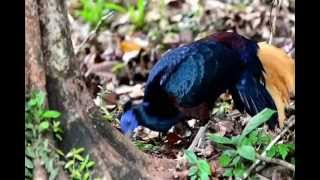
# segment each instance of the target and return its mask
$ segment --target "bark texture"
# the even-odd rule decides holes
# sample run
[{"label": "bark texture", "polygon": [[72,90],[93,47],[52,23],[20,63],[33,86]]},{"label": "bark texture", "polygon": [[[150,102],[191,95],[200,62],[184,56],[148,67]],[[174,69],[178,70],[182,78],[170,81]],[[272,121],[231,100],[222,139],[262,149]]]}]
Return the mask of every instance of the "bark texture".
[{"label": "bark texture", "polygon": [[92,156],[96,163],[96,168],[95,175],[103,179],[155,179],[150,173],[150,169],[152,162],[148,156],[140,151],[126,138],[108,123],[102,121],[102,117],[98,110],[95,106],[85,85],[79,73],[80,64],[74,56],[65,4],[64,0],[27,0],[26,3],[26,64],[25,68],[26,74],[26,89],[31,89],[35,88],[43,90],[47,92],[48,104],[50,109],[61,111],[61,122],[64,129],[64,136],[60,148],[66,152],[75,147],[84,147]]},{"label": "bark texture", "polygon": [[36,1],[32,0],[26,0],[25,3],[25,46],[25,89],[27,94],[30,89],[38,89],[46,92],[45,86],[46,84],[44,67],[42,54],[41,49],[41,36],[39,36],[40,32],[40,26],[38,12],[38,6]]}]

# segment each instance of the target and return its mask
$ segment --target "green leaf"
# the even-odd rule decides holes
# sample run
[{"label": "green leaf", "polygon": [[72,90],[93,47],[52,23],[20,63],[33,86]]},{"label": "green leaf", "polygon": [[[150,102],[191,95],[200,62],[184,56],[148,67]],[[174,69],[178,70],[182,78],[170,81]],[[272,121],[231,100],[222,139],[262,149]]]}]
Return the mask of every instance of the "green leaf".
[{"label": "green leaf", "polygon": [[73,157],[74,153],[75,152],[71,151],[66,154],[66,158],[70,158]]},{"label": "green leaf", "polygon": [[59,169],[55,169],[50,172],[49,180],[55,180],[58,175],[59,171]]},{"label": "green leaf", "polygon": [[265,108],[264,110],[257,114],[253,117],[251,119],[244,129],[241,135],[240,141],[253,130],[260,126],[261,125],[265,122],[269,120],[276,111],[272,110],[268,108]]},{"label": "green leaf", "polygon": [[200,176],[200,180],[209,180],[209,178],[208,174],[204,173],[201,173]]},{"label": "green leaf", "polygon": [[224,168],[224,172],[223,176],[229,177],[233,176],[233,168]]},{"label": "green leaf", "polygon": [[197,176],[195,175],[193,176],[191,176],[190,180],[197,180]]},{"label": "green leaf", "polygon": [[126,13],[127,11],[127,9],[126,9],[120,5],[115,3],[109,2],[111,3],[105,3],[105,8],[108,9],[116,11],[122,13]]},{"label": "green leaf", "polygon": [[25,169],[25,176],[31,178],[32,176],[32,174],[30,170],[26,168]]},{"label": "green leaf", "polygon": [[88,180],[90,176],[89,172],[86,172],[83,177],[83,180]]},{"label": "green leaf", "polygon": [[25,127],[28,129],[33,129],[34,127],[34,125],[30,123],[27,123]]},{"label": "green leaf", "polygon": [[211,175],[211,170],[210,166],[207,161],[203,160],[198,160],[197,163],[200,173],[202,174],[204,173],[208,175]]},{"label": "green leaf", "polygon": [[246,159],[253,161],[257,158],[254,157],[256,157],[256,153],[254,147],[250,145],[243,145],[239,147],[238,147],[237,151],[239,154],[241,156]]},{"label": "green leaf", "polygon": [[25,157],[25,167],[28,167],[26,168],[32,169],[34,167],[32,162],[29,158]]},{"label": "green leaf", "polygon": [[38,128],[39,128],[39,131],[42,132],[48,129],[49,127],[49,122],[45,121],[43,122],[41,122],[41,123]]},{"label": "green leaf", "polygon": [[231,143],[234,145],[238,145],[239,144],[241,139],[240,135],[236,136],[231,137]]},{"label": "green leaf", "polygon": [[184,153],[187,158],[187,159],[191,164],[195,164],[197,161],[197,157],[193,151],[189,150],[185,150]]},{"label": "green leaf", "polygon": [[78,154],[75,154],[74,157],[80,161],[84,161],[84,158]]},{"label": "green leaf", "polygon": [[118,74],[119,73],[126,67],[126,63],[118,63],[113,66],[111,71],[114,73]]},{"label": "green leaf", "polygon": [[289,151],[294,151],[295,149],[295,145],[291,143],[285,145],[288,147]]},{"label": "green leaf", "polygon": [[80,172],[76,170],[75,172],[74,170],[74,175],[75,177],[80,179],[81,177],[81,173]]},{"label": "green leaf", "polygon": [[38,93],[37,91],[35,97],[37,101],[37,106],[39,107],[43,106],[45,99],[46,94],[42,91],[38,91]]},{"label": "green leaf", "polygon": [[189,169],[188,174],[188,176],[192,176],[196,174],[198,170],[197,166],[193,166]]},{"label": "green leaf", "polygon": [[272,138],[270,135],[263,133],[262,132],[258,139],[257,143],[260,144],[262,144],[267,145],[271,142]]},{"label": "green leaf", "polygon": [[275,150],[277,150],[275,146],[273,146],[267,151],[266,155],[271,158],[273,158],[276,154],[277,151]]},{"label": "green leaf", "polygon": [[36,156],[33,150],[29,145],[27,148],[26,146],[26,155],[32,158],[36,158],[34,157]]},{"label": "green leaf", "polygon": [[81,172],[85,169],[86,165],[86,163],[82,162],[81,163],[81,164],[79,168],[79,169]]},{"label": "green leaf", "polygon": [[288,148],[285,144],[278,144],[277,147],[277,149],[279,153],[280,154],[282,159],[284,160],[288,154],[289,149]]},{"label": "green leaf", "polygon": [[208,137],[208,139],[216,143],[223,144],[233,144],[233,141],[232,143],[231,139],[228,138],[217,134],[209,134]]},{"label": "green leaf", "polygon": [[53,163],[53,159],[49,159],[51,160],[45,162],[46,169],[50,172],[54,170]]},{"label": "green leaf", "polygon": [[252,145],[251,141],[249,140],[251,139],[244,137],[246,138],[243,138],[240,144],[241,145]]},{"label": "green leaf", "polygon": [[30,109],[31,108],[36,105],[37,105],[37,99],[33,98],[34,99],[30,99],[27,103],[27,105]]},{"label": "green leaf", "polygon": [[258,139],[259,131],[260,130],[256,130],[252,131],[249,135],[248,138],[252,144],[256,144],[259,138]]},{"label": "green leaf", "polygon": [[36,107],[40,108],[41,108],[41,107],[44,103],[45,97],[45,93],[42,91],[34,91],[31,96],[32,98],[28,101],[27,105],[30,107],[38,106]]},{"label": "green leaf", "polygon": [[75,161],[71,160],[72,161],[68,161],[65,165],[64,168],[67,169],[75,163]]},{"label": "green leaf", "polygon": [[79,154],[83,152],[85,149],[84,148],[80,148],[76,150],[75,149],[75,154]]},{"label": "green leaf", "polygon": [[55,149],[58,154],[62,156],[64,156],[64,154],[61,150],[57,149]]},{"label": "green leaf", "polygon": [[51,110],[47,110],[49,111],[45,111],[42,115],[42,118],[56,118],[60,117],[61,113],[56,111]]},{"label": "green leaf", "polygon": [[86,166],[87,169],[88,167],[88,169],[94,166],[95,164],[95,162],[94,161],[90,161]]},{"label": "green leaf", "polygon": [[232,161],[230,165],[234,166],[238,164],[241,158],[239,157],[241,156],[236,156]]},{"label": "green leaf", "polygon": [[223,151],[223,154],[226,154],[230,156],[231,157],[235,157],[237,155],[237,151],[234,149],[230,149]]},{"label": "green leaf", "polygon": [[224,167],[228,166],[232,159],[233,158],[229,155],[225,153],[223,153],[219,158],[218,160],[220,165],[223,167]]},{"label": "green leaf", "polygon": [[245,172],[245,167],[243,163],[240,163],[234,168],[233,173],[235,177],[242,177]]},{"label": "green leaf", "polygon": [[60,141],[62,141],[62,137],[58,134],[55,134],[55,137]]},{"label": "green leaf", "polygon": [[138,5],[137,3],[138,9],[138,26],[142,26],[144,23],[144,15],[145,3],[146,5],[145,0],[138,0]]}]

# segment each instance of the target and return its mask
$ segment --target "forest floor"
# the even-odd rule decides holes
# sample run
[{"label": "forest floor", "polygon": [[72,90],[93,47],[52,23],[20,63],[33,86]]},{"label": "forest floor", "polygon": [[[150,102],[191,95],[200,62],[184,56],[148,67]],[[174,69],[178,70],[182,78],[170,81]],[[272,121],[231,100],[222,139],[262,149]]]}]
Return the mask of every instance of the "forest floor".
[{"label": "forest floor", "polygon": [[[284,50],[294,58],[295,38],[295,12],[294,1],[288,0],[281,0],[281,6],[274,6],[272,16],[270,16],[273,1],[267,0],[249,0],[245,1],[225,0],[149,0],[144,10],[135,9],[135,15],[128,13],[127,7],[135,5],[137,1],[113,1],[122,5],[117,12],[103,20],[105,7],[100,4],[98,0],[96,4],[90,5],[91,0],[69,0],[68,5],[73,45],[78,59],[82,62],[81,71],[88,87],[96,103],[104,114],[105,120],[111,123],[114,127],[119,129],[119,120],[123,105],[127,102],[140,103],[144,94],[143,88],[149,71],[163,53],[170,49],[206,36],[217,31],[234,31],[256,41],[269,41],[272,33],[272,44]],[[188,174],[187,168],[176,170],[177,159],[181,159],[184,149],[188,149],[198,132],[200,127],[196,119],[187,121],[192,130],[177,127],[173,129],[165,136],[161,136],[157,133],[142,127],[136,131],[134,144],[140,149],[156,159],[160,164],[162,158],[171,159],[173,163],[163,164],[163,169],[159,168],[159,173],[167,171],[168,167],[172,168],[168,176],[172,177],[177,176],[186,178]],[[216,105],[212,112],[212,117],[203,134],[214,133],[228,137],[240,135],[251,116],[239,113],[233,106],[232,97],[226,92],[217,100]],[[228,156],[221,157],[224,152],[203,135],[198,145],[192,148],[198,158],[206,160],[210,165],[213,179],[225,177],[229,167],[221,165],[228,160]],[[279,179],[293,179],[292,171],[284,170],[281,166],[268,163],[255,177],[274,179],[285,176]],[[264,147],[282,131],[271,132],[263,127],[257,129],[254,136],[258,137],[267,136],[267,143],[257,144]],[[232,175],[237,176],[237,170],[243,172],[247,170],[252,163],[245,161],[233,167]],[[294,132],[290,131],[277,143],[287,145],[294,144]],[[280,146],[279,151],[279,157],[291,163],[294,161],[293,151],[286,150],[287,155],[283,156]],[[275,26],[269,25],[276,14]],[[274,32],[270,33],[273,26]]]}]

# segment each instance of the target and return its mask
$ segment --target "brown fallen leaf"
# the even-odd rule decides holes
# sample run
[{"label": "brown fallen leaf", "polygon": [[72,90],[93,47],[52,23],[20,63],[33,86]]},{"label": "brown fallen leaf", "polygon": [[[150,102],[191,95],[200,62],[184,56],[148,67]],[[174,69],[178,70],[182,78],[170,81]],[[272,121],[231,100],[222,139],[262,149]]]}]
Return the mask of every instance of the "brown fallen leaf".
[{"label": "brown fallen leaf", "polygon": [[111,92],[106,94],[105,94],[103,98],[107,105],[116,105],[119,97],[115,92]]},{"label": "brown fallen leaf", "polygon": [[182,138],[175,133],[169,133],[168,135],[167,133],[166,139],[167,143],[171,145],[175,145],[174,144],[178,143],[178,141],[184,140]]},{"label": "brown fallen leaf", "polygon": [[115,89],[115,93],[119,95],[128,94],[129,94],[129,97],[133,98],[137,98],[143,96],[144,92],[143,94],[143,86],[142,84],[138,84],[134,86],[122,85]]},{"label": "brown fallen leaf", "polygon": [[222,136],[224,136],[224,135],[233,131],[233,127],[234,125],[233,121],[225,120],[221,121],[220,121],[215,124],[215,128],[218,134]]},{"label": "brown fallen leaf", "polygon": [[85,57],[81,66],[81,69],[85,69],[85,74],[83,75],[87,78],[89,75],[93,74],[107,81],[108,81],[111,79],[115,78],[115,76],[112,72],[112,67],[118,62],[114,61],[107,61],[99,59],[99,61],[103,61],[101,62],[97,62],[97,53],[94,51],[85,56]]}]

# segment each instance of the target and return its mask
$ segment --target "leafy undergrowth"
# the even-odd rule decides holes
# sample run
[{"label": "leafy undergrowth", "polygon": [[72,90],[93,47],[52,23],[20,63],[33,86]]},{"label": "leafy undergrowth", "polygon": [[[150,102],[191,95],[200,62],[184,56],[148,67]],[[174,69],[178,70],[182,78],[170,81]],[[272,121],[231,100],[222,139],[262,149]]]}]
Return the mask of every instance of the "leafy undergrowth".
[{"label": "leafy undergrowth", "polygon": [[[65,155],[62,151],[56,148],[53,141],[48,138],[51,133],[54,137],[54,140],[58,142],[63,140],[62,139],[63,130],[60,124],[59,118],[61,114],[59,112],[52,110],[45,109],[45,93],[38,91],[33,91],[27,98],[25,108],[26,106],[25,113],[25,179],[31,180],[35,174],[35,170],[42,166],[48,174],[48,179],[51,180],[58,179],[59,172],[63,169],[68,174],[71,179],[78,180],[86,180],[93,179],[92,172],[95,165],[94,161],[91,160],[88,154],[83,157],[85,149],[83,148],[73,149]],[[38,166],[36,162],[40,162]],[[98,178],[94,179],[98,180]]]},{"label": "leafy undergrowth", "polygon": [[[105,116],[105,120],[111,123],[114,127],[119,128],[119,118],[126,102],[140,103],[143,96],[144,84],[148,76],[149,71],[163,53],[167,50],[203,37],[211,33],[219,31],[235,31],[257,41],[268,41],[270,37],[270,17],[271,1],[265,0],[232,1],[216,0],[136,0],[118,0],[114,1],[106,0],[69,0],[68,5],[70,17],[73,44],[75,48],[79,47],[103,16],[110,10],[115,11],[115,15],[103,22],[101,27],[97,34],[84,45],[76,56],[82,61],[81,72],[85,78],[86,84],[95,99],[95,103],[100,107]],[[226,92],[219,97],[212,112],[212,117],[205,134],[204,138],[194,150],[193,154],[189,151],[189,165],[179,171],[189,170],[189,176],[194,179],[199,178],[206,179],[209,174],[211,179],[233,177],[241,177],[257,159],[256,155],[262,153],[269,144],[279,133],[270,131],[263,126],[246,129],[250,123],[255,119],[261,123],[267,120],[269,111],[262,112],[259,116],[251,118],[246,114],[239,113],[234,107],[232,97]],[[188,121],[191,130],[180,125],[173,129],[167,135],[161,135],[142,127],[136,131],[134,144],[141,150],[158,158],[178,159],[191,144],[200,127],[199,122],[193,119]],[[280,8],[277,12],[277,19],[272,44],[281,48],[294,57],[295,15],[294,0],[283,0]],[[288,162],[294,164],[294,134],[291,130],[266,152],[267,157]],[[252,173],[254,176],[258,174],[267,177],[286,174],[287,177],[292,177],[292,171],[282,171],[280,167],[272,163],[267,163],[264,167],[257,173]],[[267,172],[274,167],[271,174]],[[210,174],[208,169],[206,163],[210,168]]]}]

